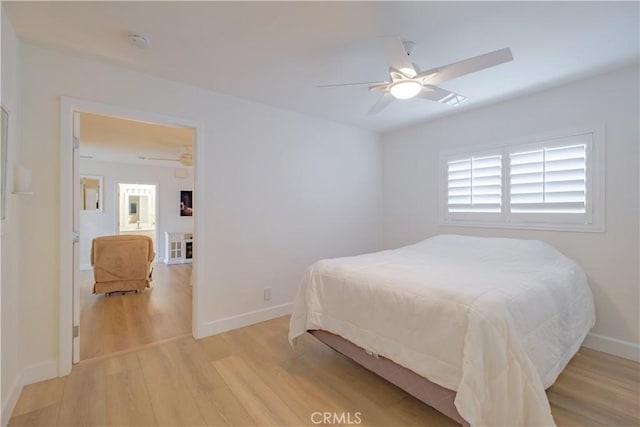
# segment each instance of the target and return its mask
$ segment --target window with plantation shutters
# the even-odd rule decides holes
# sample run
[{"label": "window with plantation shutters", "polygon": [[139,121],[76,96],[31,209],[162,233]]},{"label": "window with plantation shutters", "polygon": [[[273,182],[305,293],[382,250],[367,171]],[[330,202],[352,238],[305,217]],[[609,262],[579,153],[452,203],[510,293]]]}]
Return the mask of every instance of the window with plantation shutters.
[{"label": "window with plantation shutters", "polygon": [[590,231],[604,231],[604,183],[602,145],[603,129],[596,129],[567,133],[537,141],[502,146],[482,151],[442,155],[441,172],[443,177],[441,219],[443,225],[485,226],[492,227]]},{"label": "window with plantation shutters", "polygon": [[448,212],[500,212],[502,201],[502,160],[501,155],[480,157],[472,157],[448,162]]},{"label": "window with plantation shutters", "polygon": [[510,153],[510,212],[525,213],[586,213],[586,144],[580,144],[537,149],[529,151],[514,152]]}]

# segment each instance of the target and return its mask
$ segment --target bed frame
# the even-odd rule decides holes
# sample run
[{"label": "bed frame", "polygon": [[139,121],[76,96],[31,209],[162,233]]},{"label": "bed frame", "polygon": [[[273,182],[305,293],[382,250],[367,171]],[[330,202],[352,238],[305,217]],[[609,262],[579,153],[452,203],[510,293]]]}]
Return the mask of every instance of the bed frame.
[{"label": "bed frame", "polygon": [[461,417],[454,404],[456,392],[438,385],[408,369],[399,365],[387,358],[368,353],[362,348],[339,336],[323,330],[309,330],[308,332],[320,341],[347,357],[402,389],[413,396],[464,426],[469,427],[468,423]]}]

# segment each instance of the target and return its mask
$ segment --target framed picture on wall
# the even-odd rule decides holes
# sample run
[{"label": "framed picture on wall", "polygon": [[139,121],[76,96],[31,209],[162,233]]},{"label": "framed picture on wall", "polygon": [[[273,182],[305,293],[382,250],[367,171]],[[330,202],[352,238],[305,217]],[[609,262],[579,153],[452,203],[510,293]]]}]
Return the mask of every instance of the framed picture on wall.
[{"label": "framed picture on wall", "polygon": [[180,216],[193,216],[193,205],[192,190],[184,190],[180,192]]}]

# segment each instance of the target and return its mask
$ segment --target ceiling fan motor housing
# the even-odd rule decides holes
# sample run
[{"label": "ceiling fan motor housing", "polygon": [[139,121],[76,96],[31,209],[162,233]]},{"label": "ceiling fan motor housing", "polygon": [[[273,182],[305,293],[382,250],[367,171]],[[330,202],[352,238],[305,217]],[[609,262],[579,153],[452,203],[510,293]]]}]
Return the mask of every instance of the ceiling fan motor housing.
[{"label": "ceiling fan motor housing", "polygon": [[143,49],[149,46],[150,41],[148,37],[140,33],[135,32],[131,32],[127,34],[127,36],[128,42],[132,45]]}]

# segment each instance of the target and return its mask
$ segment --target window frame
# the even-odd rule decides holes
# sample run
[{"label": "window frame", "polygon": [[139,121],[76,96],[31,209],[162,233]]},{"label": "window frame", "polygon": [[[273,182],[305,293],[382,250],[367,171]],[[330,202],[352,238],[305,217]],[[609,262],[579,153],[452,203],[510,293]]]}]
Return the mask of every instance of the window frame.
[{"label": "window frame", "polygon": [[[603,124],[546,133],[492,145],[475,148],[467,146],[460,149],[441,151],[439,161],[440,174],[439,191],[439,202],[440,226],[449,226],[566,231],[605,232],[604,155],[604,142],[605,128]],[[586,135],[586,194],[584,214],[538,212],[534,213],[511,212],[511,187],[510,183],[511,167],[510,155],[516,152],[571,145],[563,140]],[[448,162],[474,157],[482,157],[492,154],[500,154],[502,159],[501,173],[502,179],[502,208],[500,213],[448,212]]]}]

